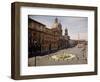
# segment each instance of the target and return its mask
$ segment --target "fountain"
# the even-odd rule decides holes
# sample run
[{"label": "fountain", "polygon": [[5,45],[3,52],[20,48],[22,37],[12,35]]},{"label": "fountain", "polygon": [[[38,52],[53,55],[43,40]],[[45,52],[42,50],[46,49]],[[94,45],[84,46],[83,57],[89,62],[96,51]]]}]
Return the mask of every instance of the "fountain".
[{"label": "fountain", "polygon": [[68,60],[76,57],[74,56],[76,55],[65,53],[64,54],[54,55],[50,57],[56,61],[61,61]]}]

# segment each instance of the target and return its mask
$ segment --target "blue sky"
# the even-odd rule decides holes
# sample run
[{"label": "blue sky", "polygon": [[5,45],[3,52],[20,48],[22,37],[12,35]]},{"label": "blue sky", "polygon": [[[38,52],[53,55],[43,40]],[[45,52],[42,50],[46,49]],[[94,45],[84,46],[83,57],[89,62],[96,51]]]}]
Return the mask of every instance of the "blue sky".
[{"label": "blue sky", "polygon": [[41,15],[43,16],[39,15],[30,15],[30,19],[31,18],[44,24],[48,27],[46,28],[51,28],[53,23],[54,23],[54,19],[57,17],[59,22],[63,25],[62,26],[63,33],[64,35],[64,31],[66,27],[68,30],[69,35],[71,39],[78,39],[78,34],[79,32],[80,39],[85,40],[87,40],[88,36],[87,37],[88,32],[87,34],[88,30],[88,18],[86,17],[78,17],[64,16],[45,16]]}]

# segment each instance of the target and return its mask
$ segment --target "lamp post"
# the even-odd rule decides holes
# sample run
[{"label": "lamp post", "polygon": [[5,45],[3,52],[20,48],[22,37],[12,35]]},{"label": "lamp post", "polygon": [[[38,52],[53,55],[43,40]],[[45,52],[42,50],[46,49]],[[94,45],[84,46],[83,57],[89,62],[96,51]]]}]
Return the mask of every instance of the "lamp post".
[{"label": "lamp post", "polygon": [[79,38],[80,40],[79,32],[78,34],[78,49],[79,47]]},{"label": "lamp post", "polygon": [[36,67],[36,54],[35,57],[35,62],[34,60],[35,64],[34,64]]},{"label": "lamp post", "polygon": [[35,39],[33,42],[33,49],[31,50],[35,50],[33,52],[34,56],[35,54],[34,59],[34,66],[36,66],[36,61],[37,49],[37,41]]}]

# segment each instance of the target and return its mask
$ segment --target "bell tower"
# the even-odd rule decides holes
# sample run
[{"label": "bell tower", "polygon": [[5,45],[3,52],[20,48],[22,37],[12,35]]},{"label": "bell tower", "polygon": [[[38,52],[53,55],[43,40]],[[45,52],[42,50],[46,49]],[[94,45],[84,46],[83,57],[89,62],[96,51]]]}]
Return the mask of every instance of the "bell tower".
[{"label": "bell tower", "polygon": [[68,29],[66,27],[65,31],[65,35],[68,35]]},{"label": "bell tower", "polygon": [[55,23],[58,23],[58,18],[55,18]]}]

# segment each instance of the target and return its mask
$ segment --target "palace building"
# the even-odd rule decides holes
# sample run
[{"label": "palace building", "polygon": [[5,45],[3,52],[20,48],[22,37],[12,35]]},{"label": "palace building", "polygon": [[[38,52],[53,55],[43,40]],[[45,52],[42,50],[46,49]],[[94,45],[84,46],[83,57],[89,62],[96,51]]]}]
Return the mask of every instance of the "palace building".
[{"label": "palace building", "polygon": [[70,38],[68,34],[68,30],[66,27],[65,31],[65,33],[63,36],[62,31],[62,26],[58,19],[59,18],[55,18],[54,23],[53,23],[51,28],[47,28],[47,27],[46,25],[39,22],[29,17],[28,18],[28,53],[30,58],[30,56],[43,55],[54,52],[61,49],[68,48],[69,46],[69,42]]}]

